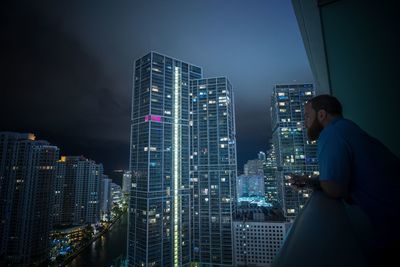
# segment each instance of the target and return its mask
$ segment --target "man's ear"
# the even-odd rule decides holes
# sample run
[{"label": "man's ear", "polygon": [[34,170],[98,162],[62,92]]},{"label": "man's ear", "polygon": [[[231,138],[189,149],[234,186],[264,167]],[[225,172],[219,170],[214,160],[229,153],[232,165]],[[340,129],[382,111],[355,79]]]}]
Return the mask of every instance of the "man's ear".
[{"label": "man's ear", "polygon": [[317,118],[320,123],[323,123],[321,122],[325,121],[326,117],[327,117],[327,113],[326,110],[322,109],[318,111],[317,114]]}]

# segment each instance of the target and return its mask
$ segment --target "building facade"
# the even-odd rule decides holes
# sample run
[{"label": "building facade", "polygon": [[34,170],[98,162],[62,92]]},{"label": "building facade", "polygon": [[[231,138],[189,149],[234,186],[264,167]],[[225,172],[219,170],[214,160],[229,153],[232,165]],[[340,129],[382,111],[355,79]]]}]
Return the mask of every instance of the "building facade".
[{"label": "building facade", "polygon": [[270,203],[274,206],[277,206],[278,204],[277,178],[277,169],[276,160],[275,149],[273,144],[271,144],[271,146],[266,155],[266,159],[263,166],[264,170],[265,184],[265,195],[266,201]]},{"label": "building facade", "polygon": [[190,112],[190,135],[191,139],[190,152],[190,181],[192,192],[191,196],[192,212],[191,223],[192,235],[192,262],[204,266],[233,266],[232,216],[235,212],[236,194],[235,182],[236,178],[236,145],[235,126],[234,99],[232,87],[227,78],[220,77],[195,80],[191,81],[190,101],[191,105]]},{"label": "building facade", "polygon": [[122,188],[122,192],[125,194],[129,194],[130,193],[131,183],[131,176],[132,176],[130,171],[124,171],[123,178]]},{"label": "building facade", "polygon": [[[250,176],[251,175],[258,175],[263,176],[264,174],[263,165],[264,161],[259,159],[255,159],[253,160],[248,160],[246,164],[244,166],[244,175]],[[259,154],[258,156],[263,156]]]},{"label": "building facade", "polygon": [[202,78],[202,69],[198,67],[182,61],[153,52],[135,61],[133,96],[131,123],[131,145],[130,170],[133,174],[129,208],[128,245],[128,266],[186,266],[190,264],[190,215],[189,158],[190,148],[189,144],[190,80]]},{"label": "building facade", "polygon": [[109,217],[111,210],[112,205],[111,190],[111,186],[112,180],[108,178],[108,176],[103,174],[103,178],[101,182],[101,188],[100,197],[101,195],[100,202],[100,209],[101,219],[104,220],[109,220],[110,216]]},{"label": "building facade", "polygon": [[54,183],[54,193],[53,212],[52,210],[53,218],[53,225],[57,226],[62,224],[62,218],[63,214],[62,212],[63,208],[64,194],[64,184],[65,180],[66,164],[66,158],[65,156],[61,156],[61,158],[57,161],[56,166],[56,175]]},{"label": "building facade", "polygon": [[62,197],[61,223],[63,225],[80,225],[88,223],[96,223],[100,221],[100,214],[101,180],[103,176],[103,168],[102,164],[98,164],[94,161],[81,156],[63,156],[58,164],[59,168],[57,173],[58,179],[63,180],[63,189],[57,189],[57,191],[62,191],[63,199]]},{"label": "building facade", "polygon": [[289,223],[282,221],[258,221],[236,220],[234,222],[234,238],[235,260],[236,266],[241,267],[246,267],[250,266],[259,267],[269,267],[282,245],[291,223]]},{"label": "building facade", "polygon": [[264,197],[265,193],[264,184],[264,176],[260,175],[241,175],[237,177],[237,196],[238,198],[245,197]]},{"label": "building facade", "polygon": [[318,175],[318,166],[316,148],[316,143],[308,141],[307,134],[304,125],[304,106],[307,100],[315,96],[315,91],[312,84],[292,84],[288,85],[274,85],[271,102],[272,126],[273,131],[272,135],[276,158],[277,168],[277,179],[278,197],[279,203],[283,209],[285,216],[288,220],[293,220],[310,196],[311,189],[297,190],[292,187],[290,179],[292,174],[307,175]]},{"label": "building facade", "polygon": [[49,236],[52,226],[52,204],[54,200],[54,182],[56,175],[56,162],[59,156],[59,148],[51,145],[46,141],[36,141],[33,134],[24,134],[8,132],[0,132],[0,266],[27,266],[44,264],[48,258],[49,248]]}]

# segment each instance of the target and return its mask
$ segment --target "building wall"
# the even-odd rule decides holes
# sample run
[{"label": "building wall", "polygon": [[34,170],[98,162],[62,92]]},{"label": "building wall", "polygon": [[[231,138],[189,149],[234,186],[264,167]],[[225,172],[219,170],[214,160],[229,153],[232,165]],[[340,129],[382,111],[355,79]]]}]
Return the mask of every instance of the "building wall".
[{"label": "building wall", "polygon": [[397,84],[398,77],[398,43],[397,39],[399,27],[397,22],[398,18],[395,2],[382,4],[371,1],[352,0],[346,1],[341,0],[320,5],[320,14],[331,88],[331,93],[342,102],[345,116],[354,121],[362,128],[385,144],[391,151],[400,156],[400,142],[397,131],[393,130],[392,125],[398,121],[397,113],[395,109],[400,95]]},{"label": "building wall", "polygon": [[270,265],[276,255],[281,247],[285,238],[290,224],[283,222],[265,222],[233,221],[234,230],[233,234],[234,236],[235,262],[235,266],[261,266],[265,267]]},{"label": "building wall", "polygon": [[224,77],[210,78],[191,81],[191,100],[190,133],[191,137],[190,166],[190,174],[192,193],[192,226],[192,262],[199,263],[203,266],[213,265],[224,266],[232,266],[233,251],[232,236],[232,217],[235,211],[236,196],[235,192],[236,166],[236,139],[235,134],[233,90],[228,80]]}]

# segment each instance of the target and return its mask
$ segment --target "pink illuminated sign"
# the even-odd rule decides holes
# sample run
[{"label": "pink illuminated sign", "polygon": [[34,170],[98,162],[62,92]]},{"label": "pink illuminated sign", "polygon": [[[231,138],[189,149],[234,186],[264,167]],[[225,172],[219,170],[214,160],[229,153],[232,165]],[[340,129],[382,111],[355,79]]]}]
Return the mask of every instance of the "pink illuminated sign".
[{"label": "pink illuminated sign", "polygon": [[151,121],[156,122],[161,122],[161,118],[160,116],[152,115],[146,115],[145,118],[145,122]]}]

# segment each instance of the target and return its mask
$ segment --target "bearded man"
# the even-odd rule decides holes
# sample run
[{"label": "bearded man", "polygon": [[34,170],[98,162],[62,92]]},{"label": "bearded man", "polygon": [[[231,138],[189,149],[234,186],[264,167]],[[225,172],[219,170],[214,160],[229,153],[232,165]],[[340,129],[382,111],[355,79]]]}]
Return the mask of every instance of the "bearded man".
[{"label": "bearded man", "polygon": [[293,176],[293,186],[298,187],[306,186],[315,188],[319,187],[329,197],[344,200],[345,204],[358,207],[364,213],[370,227],[367,233],[369,244],[367,257],[371,265],[381,266],[395,255],[396,248],[400,247],[400,219],[400,179],[399,174],[400,160],[378,140],[370,136],[353,122],[342,117],[342,105],[335,97],[328,95],[319,95],[308,101],[305,105],[304,118],[308,136],[311,141],[317,141],[317,148],[320,177]]}]

